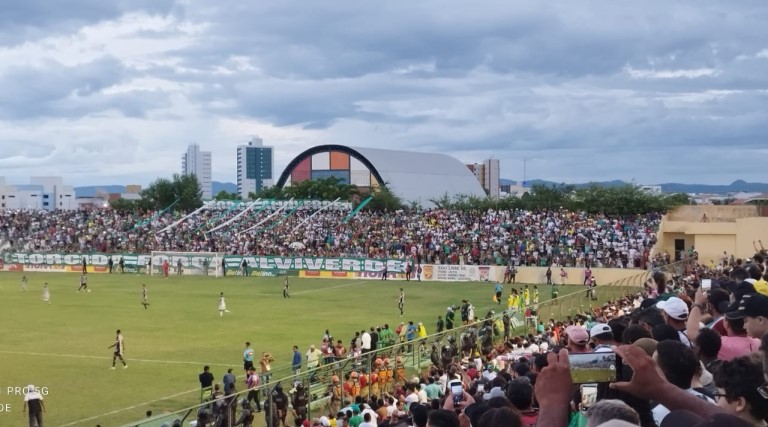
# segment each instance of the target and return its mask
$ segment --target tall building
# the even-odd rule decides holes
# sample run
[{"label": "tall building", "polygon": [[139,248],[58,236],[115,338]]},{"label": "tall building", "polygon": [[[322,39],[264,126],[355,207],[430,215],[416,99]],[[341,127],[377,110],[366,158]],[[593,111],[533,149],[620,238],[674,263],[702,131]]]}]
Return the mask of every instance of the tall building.
[{"label": "tall building", "polygon": [[199,144],[189,144],[187,151],[182,157],[182,174],[194,174],[197,178],[202,191],[202,199],[209,200],[213,198],[212,189],[212,156],[211,152],[207,152],[200,151]]},{"label": "tall building", "polygon": [[500,195],[500,163],[498,159],[488,159],[484,161],[485,169],[485,183],[484,187],[487,191],[490,198],[498,199]]},{"label": "tall building", "polygon": [[500,163],[498,159],[488,159],[480,163],[467,164],[466,166],[478,180],[489,197],[494,198],[500,198]]},{"label": "tall building", "polygon": [[263,140],[258,137],[254,137],[245,145],[241,145],[237,147],[237,192],[245,200],[250,192],[257,193],[263,189],[273,185],[273,174],[274,164],[273,147],[263,145]]}]

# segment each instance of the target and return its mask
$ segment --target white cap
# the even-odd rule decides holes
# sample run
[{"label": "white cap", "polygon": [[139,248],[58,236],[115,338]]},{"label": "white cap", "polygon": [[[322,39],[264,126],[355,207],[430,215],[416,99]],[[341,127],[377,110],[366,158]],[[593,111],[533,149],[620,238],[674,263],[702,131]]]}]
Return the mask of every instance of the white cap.
[{"label": "white cap", "polygon": [[685,302],[681,299],[677,297],[672,297],[667,300],[656,303],[656,307],[665,312],[669,316],[677,320],[686,320],[688,317],[689,311],[688,307]]},{"label": "white cap", "polygon": [[594,337],[597,335],[605,333],[612,333],[612,330],[610,326],[606,324],[602,323],[599,323],[595,325],[590,329],[590,337]]},{"label": "white cap", "polygon": [[319,420],[321,424],[322,425],[327,427],[330,426],[330,421],[326,416],[322,416]]}]

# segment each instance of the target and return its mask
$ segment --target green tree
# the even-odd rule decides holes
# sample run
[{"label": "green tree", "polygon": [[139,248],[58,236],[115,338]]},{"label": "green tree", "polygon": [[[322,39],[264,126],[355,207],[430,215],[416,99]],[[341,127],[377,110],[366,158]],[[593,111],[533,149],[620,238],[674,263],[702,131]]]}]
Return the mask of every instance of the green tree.
[{"label": "green tree", "polygon": [[120,211],[132,212],[140,208],[139,201],[130,200],[128,199],[120,198],[110,202],[110,207],[115,210]]},{"label": "green tree", "polygon": [[225,200],[223,201],[230,200],[241,200],[241,199],[240,195],[234,192],[230,193],[224,190],[220,190],[214,197],[214,200],[220,201]]},{"label": "green tree", "polygon": [[193,175],[187,174],[183,175],[177,174],[173,174],[172,179],[162,178],[158,178],[147,188],[141,191],[141,195],[142,199],[139,204],[141,208],[158,210],[166,208],[178,200],[173,209],[184,211],[194,210],[202,205],[202,192],[197,178]]},{"label": "green tree", "polygon": [[385,184],[380,185],[372,188],[370,194],[373,198],[364,208],[364,210],[383,212],[384,211],[392,211],[405,208],[402,199],[392,192]]}]

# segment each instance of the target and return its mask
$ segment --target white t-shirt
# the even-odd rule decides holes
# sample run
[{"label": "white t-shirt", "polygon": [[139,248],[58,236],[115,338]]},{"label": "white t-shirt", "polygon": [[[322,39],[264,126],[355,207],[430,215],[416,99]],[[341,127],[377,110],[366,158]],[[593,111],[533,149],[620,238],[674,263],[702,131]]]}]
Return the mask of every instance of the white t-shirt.
[{"label": "white t-shirt", "polygon": [[361,342],[362,340],[361,346],[363,349],[370,350],[371,348],[371,335],[367,332],[363,334],[362,333],[362,337]]},{"label": "white t-shirt", "polygon": [[[664,406],[658,403],[652,410],[653,417],[655,422],[658,427],[663,420],[671,411]],[[696,391],[690,388],[685,391],[697,397],[710,403],[715,404],[713,400],[705,395]]]}]

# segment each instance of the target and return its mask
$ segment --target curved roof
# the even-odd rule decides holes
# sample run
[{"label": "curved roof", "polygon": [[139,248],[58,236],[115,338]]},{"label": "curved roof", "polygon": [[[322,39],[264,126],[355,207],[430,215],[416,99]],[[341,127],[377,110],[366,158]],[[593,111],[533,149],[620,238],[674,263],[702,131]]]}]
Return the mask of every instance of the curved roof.
[{"label": "curved roof", "polygon": [[438,199],[444,196],[467,195],[485,197],[486,193],[477,179],[467,167],[458,160],[445,154],[416,152],[335,145],[320,145],[312,148],[300,154],[286,167],[276,185],[283,186],[287,181],[292,171],[302,160],[317,153],[333,150],[346,152],[366,165],[379,182],[385,183],[390,190],[406,202],[416,201],[425,207],[433,206],[429,199]]}]

